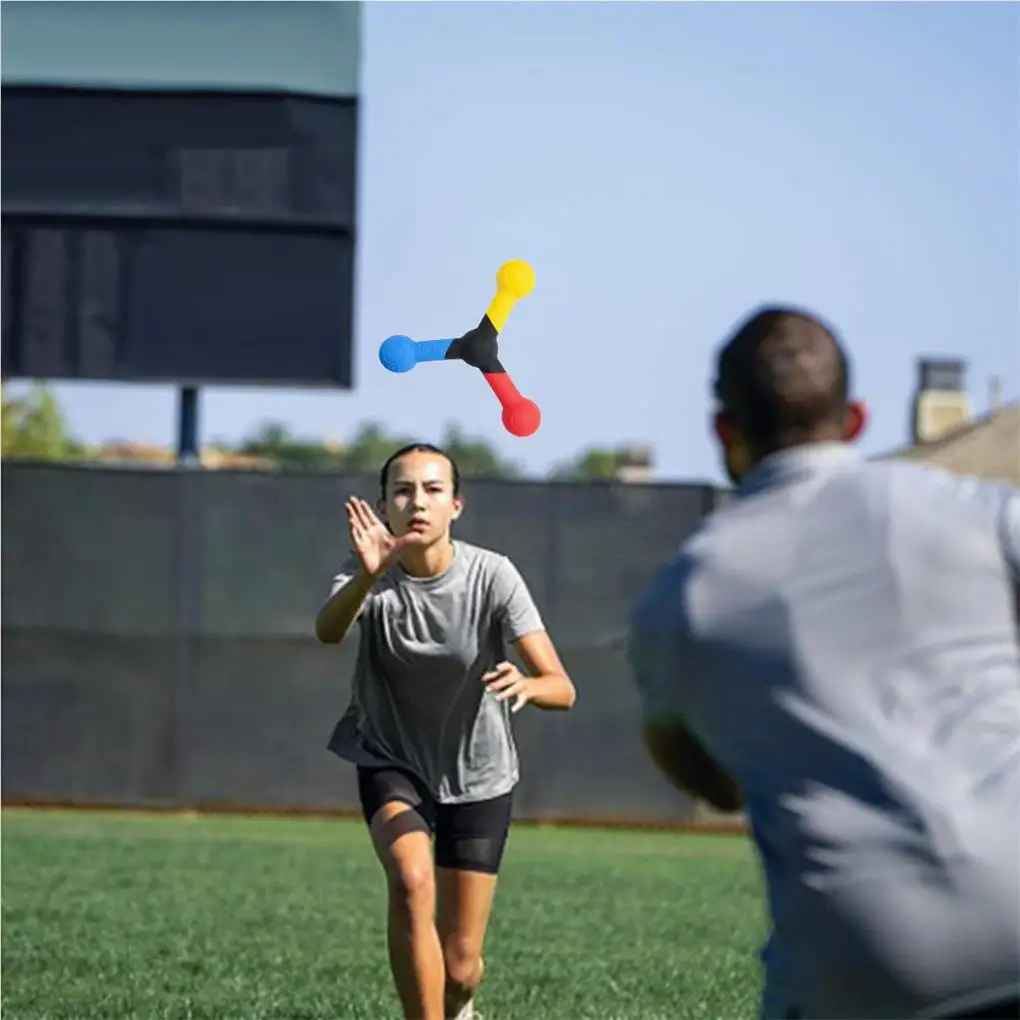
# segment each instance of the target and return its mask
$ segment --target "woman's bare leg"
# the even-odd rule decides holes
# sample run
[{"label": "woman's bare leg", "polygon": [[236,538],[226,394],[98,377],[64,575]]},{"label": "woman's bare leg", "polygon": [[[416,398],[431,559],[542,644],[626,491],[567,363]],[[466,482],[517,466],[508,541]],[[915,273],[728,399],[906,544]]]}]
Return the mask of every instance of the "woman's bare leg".
[{"label": "woman's bare leg", "polygon": [[445,968],[445,1006],[447,1018],[457,1017],[460,1012],[474,997],[484,974],[483,946],[496,890],[497,875],[468,870],[436,868],[436,882],[438,909],[438,930]]},{"label": "woman's bare leg", "polygon": [[388,883],[388,948],[393,977],[406,1020],[444,1020],[444,998],[445,972],[443,953],[435,922],[436,892],[430,832],[426,823],[414,809],[402,802],[391,801],[383,805],[372,818],[370,829],[377,854],[386,872]]}]

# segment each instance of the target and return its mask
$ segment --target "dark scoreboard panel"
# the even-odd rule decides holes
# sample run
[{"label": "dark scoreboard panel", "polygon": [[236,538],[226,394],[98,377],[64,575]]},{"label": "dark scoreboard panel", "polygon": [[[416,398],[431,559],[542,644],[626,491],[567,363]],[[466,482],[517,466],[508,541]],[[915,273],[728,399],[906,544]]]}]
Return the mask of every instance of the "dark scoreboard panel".
[{"label": "dark scoreboard panel", "polygon": [[5,85],[1,125],[3,161],[2,371],[5,377],[75,378],[267,384],[352,386],[351,341],[356,200],[357,99],[309,97],[283,93],[174,92]]},{"label": "dark scoreboard panel", "polygon": [[158,381],[350,386],[350,335],[353,246],[349,237],[318,233],[283,233],[215,230],[105,221],[75,222],[5,217],[3,232],[3,376],[28,378]]},{"label": "dark scoreboard panel", "polygon": [[297,98],[282,94],[100,90],[6,85],[3,94],[3,211],[35,211],[164,217],[352,229],[355,215],[356,105],[355,99]]}]

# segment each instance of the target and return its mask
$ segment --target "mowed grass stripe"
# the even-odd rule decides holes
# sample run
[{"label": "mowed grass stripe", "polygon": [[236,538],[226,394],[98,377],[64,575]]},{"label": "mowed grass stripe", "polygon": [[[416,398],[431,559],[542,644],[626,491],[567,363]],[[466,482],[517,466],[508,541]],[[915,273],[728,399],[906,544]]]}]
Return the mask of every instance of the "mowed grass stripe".
[{"label": "mowed grass stripe", "polygon": [[[365,830],[361,821],[348,819],[284,818],[277,816],[248,817],[187,812],[174,813],[32,809],[3,809],[2,824],[15,824],[19,833],[51,834],[58,830],[66,837],[107,841],[119,839],[194,840],[261,840],[273,843],[325,842],[331,845],[366,842]],[[599,853],[680,857],[687,859],[752,861],[753,857],[749,842],[740,835],[706,835],[647,830],[605,829],[547,825],[516,824],[511,835],[515,848],[525,853],[533,847],[541,854],[560,852],[575,854],[581,848],[588,854]]]},{"label": "mowed grass stripe", "polygon": [[[387,967],[384,939],[384,889],[362,826],[358,822],[5,811],[3,815],[3,1013],[10,1018],[282,1018],[397,1017]],[[755,952],[762,935],[760,881],[746,842],[728,837],[518,827],[513,833],[487,946],[488,975],[479,1005],[487,1020],[754,1017],[759,983]]]}]

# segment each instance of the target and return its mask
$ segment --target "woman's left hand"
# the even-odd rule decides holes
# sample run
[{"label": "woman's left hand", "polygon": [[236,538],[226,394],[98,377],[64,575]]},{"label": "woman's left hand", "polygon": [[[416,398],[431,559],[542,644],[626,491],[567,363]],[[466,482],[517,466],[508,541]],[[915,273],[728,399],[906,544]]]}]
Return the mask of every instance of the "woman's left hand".
[{"label": "woman's left hand", "polygon": [[522,674],[516,666],[509,662],[501,662],[491,671],[482,676],[482,682],[486,684],[488,690],[500,701],[515,698],[510,710],[515,713],[524,707],[532,699],[531,678]]}]

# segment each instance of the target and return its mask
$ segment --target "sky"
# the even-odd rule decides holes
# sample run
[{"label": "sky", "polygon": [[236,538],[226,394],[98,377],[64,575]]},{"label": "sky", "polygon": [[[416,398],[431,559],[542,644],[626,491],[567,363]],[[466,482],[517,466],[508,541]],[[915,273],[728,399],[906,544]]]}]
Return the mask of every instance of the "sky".
[{"label": "sky", "polygon": [[[201,406],[202,441],[235,440],[274,420],[305,437],[343,439],[367,421],[436,442],[452,421],[537,476],[592,445],[649,444],[661,480],[721,480],[709,428],[712,357],[721,338],[762,303],[792,302],[818,312],[837,327],[853,357],[855,387],[873,411],[863,452],[878,453],[905,443],[918,355],[965,357],[973,409],[986,410],[991,376],[999,375],[1007,399],[1020,395],[1020,5],[1003,3],[371,3],[364,14],[354,392],[204,389]],[[543,427],[526,440],[504,432],[494,395],[467,367],[432,364],[395,376],[378,364],[378,346],[391,333],[426,338],[456,336],[476,324],[494,292],[495,270],[510,258],[526,259],[538,275],[535,291],[516,307],[500,340],[501,357],[520,390],[542,406]],[[89,442],[118,438],[173,445],[177,394],[169,387],[66,383],[55,388],[77,435]]]}]

